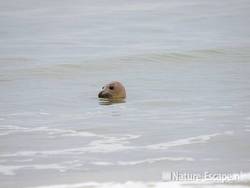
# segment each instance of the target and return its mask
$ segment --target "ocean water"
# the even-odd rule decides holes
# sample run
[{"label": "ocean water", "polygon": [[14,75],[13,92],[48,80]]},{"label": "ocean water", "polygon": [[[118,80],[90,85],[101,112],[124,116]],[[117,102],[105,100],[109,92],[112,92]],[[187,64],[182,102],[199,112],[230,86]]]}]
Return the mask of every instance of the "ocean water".
[{"label": "ocean water", "polygon": [[[76,0],[72,1],[60,0],[22,0],[0,0],[0,188],[112,188],[185,187],[239,187],[250,186],[250,25],[250,0],[184,0],[155,1],[151,0],[132,1],[128,0]],[[166,181],[163,176],[170,172],[195,173],[220,173],[241,174],[241,178],[230,183],[202,181]],[[102,86],[113,80],[119,80],[125,85],[128,96],[125,103],[103,105],[96,97]]]}]

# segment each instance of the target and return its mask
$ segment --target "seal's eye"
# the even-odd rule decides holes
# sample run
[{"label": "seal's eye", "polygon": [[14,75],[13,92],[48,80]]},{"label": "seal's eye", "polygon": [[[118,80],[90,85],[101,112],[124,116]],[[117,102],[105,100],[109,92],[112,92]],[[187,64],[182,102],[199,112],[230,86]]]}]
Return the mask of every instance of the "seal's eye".
[{"label": "seal's eye", "polygon": [[110,86],[109,89],[112,90],[114,89],[114,86]]},{"label": "seal's eye", "polygon": [[104,89],[104,86],[101,88]]}]

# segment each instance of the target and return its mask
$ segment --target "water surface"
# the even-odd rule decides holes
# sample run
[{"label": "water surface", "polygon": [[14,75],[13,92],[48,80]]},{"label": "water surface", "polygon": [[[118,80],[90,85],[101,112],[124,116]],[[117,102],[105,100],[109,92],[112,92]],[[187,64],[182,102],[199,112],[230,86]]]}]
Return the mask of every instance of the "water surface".
[{"label": "water surface", "polygon": [[[250,75],[250,19],[250,4],[248,0],[206,1],[191,0],[185,1],[112,1],[90,0],[62,1],[35,1],[1,0],[0,5],[0,163],[0,187],[9,188],[20,187],[27,188],[43,186],[62,187],[163,187],[170,186],[183,187],[177,182],[162,182],[162,173],[178,171],[187,172],[227,172],[235,174],[241,172],[245,173],[243,180],[235,183],[240,187],[243,183],[249,185],[250,159]],[[120,80],[125,86],[128,92],[126,102],[103,106],[96,97],[102,86],[112,80]]]}]

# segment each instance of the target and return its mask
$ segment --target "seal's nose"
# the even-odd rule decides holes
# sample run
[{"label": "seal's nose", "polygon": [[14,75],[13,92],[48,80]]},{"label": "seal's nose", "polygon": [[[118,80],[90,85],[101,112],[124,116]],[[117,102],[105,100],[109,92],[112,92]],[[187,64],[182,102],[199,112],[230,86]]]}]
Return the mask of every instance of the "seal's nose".
[{"label": "seal's nose", "polygon": [[99,98],[103,98],[103,91],[99,92],[98,96]]},{"label": "seal's nose", "polygon": [[99,98],[112,98],[112,95],[109,93],[107,93],[103,91],[101,91],[98,95]]}]

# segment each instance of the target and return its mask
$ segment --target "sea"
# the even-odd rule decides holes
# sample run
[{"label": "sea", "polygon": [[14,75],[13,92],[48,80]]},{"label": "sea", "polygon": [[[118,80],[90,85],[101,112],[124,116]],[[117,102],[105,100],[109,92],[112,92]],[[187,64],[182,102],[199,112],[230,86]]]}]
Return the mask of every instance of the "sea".
[{"label": "sea", "polygon": [[[205,187],[230,188],[250,187],[250,0],[103,0],[0,0],[0,188],[173,188],[201,188]],[[127,94],[126,100],[121,103],[102,103],[97,96],[103,85],[115,80],[124,84]]]}]

